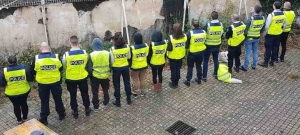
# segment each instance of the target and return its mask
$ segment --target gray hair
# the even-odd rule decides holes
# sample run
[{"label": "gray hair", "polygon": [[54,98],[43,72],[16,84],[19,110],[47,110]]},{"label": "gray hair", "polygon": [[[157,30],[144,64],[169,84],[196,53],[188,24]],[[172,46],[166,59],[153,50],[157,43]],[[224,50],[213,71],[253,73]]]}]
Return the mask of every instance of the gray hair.
[{"label": "gray hair", "polygon": [[232,20],[233,19],[236,21],[240,21],[240,16],[237,14],[233,14],[232,16]]}]

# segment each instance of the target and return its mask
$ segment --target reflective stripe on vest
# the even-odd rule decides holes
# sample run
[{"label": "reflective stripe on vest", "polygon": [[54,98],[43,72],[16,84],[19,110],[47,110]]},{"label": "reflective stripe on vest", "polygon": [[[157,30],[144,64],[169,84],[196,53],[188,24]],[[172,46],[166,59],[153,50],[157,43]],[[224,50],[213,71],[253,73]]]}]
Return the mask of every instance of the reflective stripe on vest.
[{"label": "reflective stripe on vest", "polygon": [[248,31],[247,37],[251,37],[256,38],[260,37],[260,33],[262,28],[263,28],[265,21],[264,17],[263,17],[256,19],[253,17],[251,17],[252,21]]},{"label": "reflective stripe on vest", "polygon": [[286,15],[287,27],[282,31],[285,32],[290,32],[291,30],[292,24],[295,18],[295,12],[293,11],[284,11],[285,17]]},{"label": "reflective stripe on vest", "polygon": [[131,46],[132,50],[132,63],[131,68],[134,69],[140,69],[144,68],[148,66],[147,62],[147,58],[149,50],[149,46],[148,48],[147,44],[144,44],[147,46],[142,48],[137,49],[136,50],[134,46]]},{"label": "reflective stripe on vest", "polygon": [[245,24],[241,22],[243,24],[237,27],[234,27],[234,25],[231,25],[233,33],[232,36],[233,37],[228,40],[228,45],[231,46],[237,46],[239,45],[244,41],[245,37],[244,32],[246,28],[246,25]]},{"label": "reflective stripe on vest", "polygon": [[285,16],[283,13],[284,12],[276,12],[276,15],[273,11],[272,16],[272,21],[270,26],[268,30],[268,34],[271,35],[280,35],[283,31],[282,27],[283,27],[286,17]]},{"label": "reflective stripe on vest", "polygon": [[88,76],[88,72],[87,72],[86,68],[88,57],[88,56],[85,50],[83,50],[84,54],[69,55],[69,52],[66,52],[66,79],[71,80],[80,80],[84,79]]},{"label": "reflective stripe on vest", "polygon": [[36,55],[35,58],[35,69],[34,69],[36,72],[36,81],[41,84],[50,84],[58,82],[61,78],[61,74],[59,70],[62,66],[62,64],[60,60],[59,59],[58,54],[50,54],[53,56],[49,58],[39,58],[39,55]]},{"label": "reflective stripe on vest", "polygon": [[5,88],[5,94],[9,96],[15,96],[27,93],[30,89],[30,86],[28,82],[27,81],[26,77],[26,73],[25,69],[16,70],[12,71],[7,71],[7,68],[4,68],[4,76],[7,83],[6,87]]},{"label": "reflective stripe on vest", "polygon": [[93,77],[100,79],[107,79],[110,75],[110,66],[109,68],[110,60],[110,56],[109,52],[104,50],[105,51],[95,51],[90,54],[92,63],[93,63],[93,73],[92,71]]},{"label": "reflective stripe on vest", "polygon": [[124,67],[129,65],[128,60],[128,55],[130,51],[129,47],[126,44],[126,48],[116,49],[113,47],[112,46],[112,50],[114,57],[114,62],[112,66],[113,67]]},{"label": "reflective stripe on vest", "polygon": [[154,41],[153,43],[152,41],[152,47],[151,45],[152,51],[152,56],[150,62],[153,65],[161,65],[165,64],[165,56],[167,48],[167,43],[165,40],[165,43],[161,45],[155,45]]},{"label": "reflective stripe on vest", "polygon": [[207,45],[220,45],[222,41],[223,28],[222,24],[220,23],[222,25],[216,26],[210,26],[210,23],[208,23],[207,33],[207,37],[205,43]]},{"label": "reflective stripe on vest", "polygon": [[219,66],[217,74],[218,76],[218,80],[229,83],[231,82],[231,75],[228,71],[228,69],[227,65],[226,65],[222,63],[220,63]]},{"label": "reflective stripe on vest", "polygon": [[206,49],[206,47],[204,43],[206,38],[206,32],[202,30],[203,33],[199,33],[195,34],[194,33],[193,31],[190,31],[191,36],[190,43],[190,47],[189,52],[194,53],[202,51]]},{"label": "reflective stripe on vest", "polygon": [[178,39],[174,39],[172,35],[170,35],[170,38],[173,49],[172,51],[168,51],[167,54],[170,59],[174,59],[176,60],[183,59],[185,57],[186,53],[186,47],[185,49],[186,45],[187,37],[185,34],[183,38]]}]

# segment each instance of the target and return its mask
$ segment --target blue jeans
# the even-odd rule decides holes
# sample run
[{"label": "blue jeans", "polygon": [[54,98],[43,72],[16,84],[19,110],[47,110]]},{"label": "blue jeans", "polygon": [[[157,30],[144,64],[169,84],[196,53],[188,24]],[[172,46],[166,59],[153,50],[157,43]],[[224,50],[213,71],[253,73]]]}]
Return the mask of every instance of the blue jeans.
[{"label": "blue jeans", "polygon": [[193,74],[193,70],[195,63],[196,65],[197,77],[199,80],[202,79],[202,63],[203,59],[204,51],[200,51],[202,52],[198,52],[197,54],[189,53],[188,57],[187,58],[187,63],[188,67],[186,79],[189,81],[192,79]]},{"label": "blue jeans", "polygon": [[121,79],[120,81],[121,76],[122,76],[125,88],[126,96],[127,96],[127,100],[131,99],[131,88],[130,77],[129,68],[125,68],[123,69],[113,70],[113,84],[115,89],[114,93],[115,99],[116,97],[116,102],[120,102],[120,96],[121,98],[120,89],[120,83]]},{"label": "blue jeans", "polygon": [[251,39],[253,40],[247,39],[245,42],[245,54],[244,63],[243,67],[246,69],[248,68],[249,62],[251,52],[251,50],[253,54],[253,58],[252,67],[254,67],[255,69],[256,65],[256,64],[258,60],[258,51],[259,39]]},{"label": "blue jeans", "polygon": [[205,78],[206,80],[207,76],[208,68],[208,64],[210,56],[211,53],[213,57],[214,67],[213,75],[217,75],[217,72],[219,64],[218,62],[219,50],[220,46],[219,45],[217,46],[207,46],[207,47],[204,53],[203,69],[203,78]]},{"label": "blue jeans", "polygon": [[265,54],[265,62],[269,62],[271,59],[271,62],[277,61],[278,60],[277,56],[278,58],[278,49],[280,42],[280,35],[266,35],[265,42],[265,51],[266,49]]}]

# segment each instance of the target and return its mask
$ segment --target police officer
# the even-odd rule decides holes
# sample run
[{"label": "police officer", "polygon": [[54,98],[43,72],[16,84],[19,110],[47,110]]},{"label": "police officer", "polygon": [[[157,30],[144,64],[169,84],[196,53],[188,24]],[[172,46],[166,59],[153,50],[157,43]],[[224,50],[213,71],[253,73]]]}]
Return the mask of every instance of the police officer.
[{"label": "police officer", "polygon": [[207,35],[205,43],[206,47],[207,47],[204,53],[203,72],[203,81],[206,82],[207,80],[208,64],[211,53],[212,54],[214,66],[213,75],[216,79],[218,68],[219,63],[218,62],[219,52],[220,46],[222,42],[222,36],[224,32],[223,28],[223,24],[218,20],[218,12],[214,11],[211,14],[212,21],[208,22],[204,28],[204,29],[207,33]]},{"label": "police officer", "polygon": [[125,88],[125,90],[127,98],[127,104],[129,105],[132,103],[131,98],[131,88],[129,70],[129,63],[128,61],[131,57],[130,52],[130,48],[126,45],[121,33],[116,33],[113,38],[113,42],[114,46],[111,48],[110,53],[111,57],[115,58],[112,66],[113,72],[113,83],[115,90],[114,95],[116,100],[113,104],[118,107],[121,107],[121,103],[120,98],[121,98],[120,89],[120,77],[122,76]]},{"label": "police officer", "polygon": [[264,29],[265,21],[264,17],[261,15],[260,14],[262,8],[260,5],[256,5],[254,8],[255,12],[253,16],[247,20],[245,33],[246,37],[245,46],[245,56],[244,63],[240,68],[241,70],[246,71],[248,70],[249,61],[251,50],[253,53],[253,61],[251,66],[253,70],[255,70],[258,59],[258,48],[260,36]]},{"label": "police officer", "polygon": [[70,51],[69,51],[65,53],[63,58],[63,62],[66,72],[66,79],[65,81],[67,85],[67,88],[70,94],[70,99],[71,97],[70,103],[73,117],[76,119],[78,118],[78,114],[77,93],[77,87],[79,87],[84,107],[85,107],[85,114],[86,116],[90,116],[91,111],[90,107],[90,103],[88,91],[88,86],[87,82],[88,76],[87,66],[88,60],[88,55],[85,50],[82,50],[79,46],[78,39],[75,35],[70,38],[71,47]]},{"label": "police officer", "polygon": [[167,51],[167,55],[169,59],[170,64],[171,76],[171,81],[169,84],[170,87],[174,89],[178,87],[178,83],[180,78],[180,72],[182,65],[182,60],[185,58],[186,54],[186,46],[187,36],[183,33],[182,28],[182,26],[178,23],[174,24],[173,25],[173,34],[169,36]]},{"label": "police officer", "polygon": [[55,104],[55,108],[59,116],[59,120],[63,120],[66,116],[64,107],[61,96],[62,96],[61,79],[61,71],[63,70],[61,61],[60,60],[58,54],[55,54],[51,53],[51,50],[49,45],[45,42],[44,41],[41,45],[40,49],[41,53],[35,56],[35,58],[31,64],[32,71],[35,76],[39,89],[39,96],[41,100],[41,112],[39,121],[44,124],[47,125],[48,123],[47,118],[50,113],[49,106],[49,99],[50,93],[51,91]]},{"label": "police officer", "polygon": [[[151,68],[152,72],[152,78],[154,86],[153,90],[155,91],[159,91],[162,90],[162,86],[163,76],[162,78],[163,67],[165,66],[166,58],[167,41],[163,39],[163,35],[161,31],[155,31],[152,35],[151,39],[152,41],[149,47],[149,49],[148,62]],[[157,79],[158,76],[158,81]]]},{"label": "police officer", "polygon": [[273,66],[275,61],[278,61],[277,54],[280,42],[280,35],[282,34],[283,30],[286,26],[286,17],[282,11],[280,10],[281,6],[282,5],[280,1],[276,1],[273,5],[273,7],[274,11],[270,14],[269,14],[267,19],[266,22],[264,36],[265,34],[265,54],[264,61],[263,61],[257,65],[259,65],[263,67],[268,67],[268,65]]},{"label": "police officer", "polygon": [[8,97],[12,103],[14,108],[14,113],[17,119],[17,123],[20,124],[25,121],[27,120],[28,112],[27,98],[30,91],[30,86],[28,82],[33,81],[33,77],[29,69],[27,68],[23,65],[22,64],[18,65],[17,62],[17,58],[14,56],[9,56],[8,58],[8,62],[9,66],[5,68],[4,67],[3,73],[0,73],[0,85],[1,87],[5,87],[5,93],[6,97]]},{"label": "police officer", "polygon": [[246,27],[246,26],[242,21],[241,23],[239,15],[235,14],[231,16],[231,17],[233,24],[229,27],[227,32],[226,33],[226,37],[228,40],[228,63],[229,71],[232,75],[233,60],[235,59],[235,65],[234,70],[237,72],[239,72],[239,66],[241,65],[240,61],[241,49],[241,45],[242,45],[245,38],[244,32]]},{"label": "police officer", "polygon": [[138,95],[138,94],[142,97],[146,96],[145,95],[145,82],[148,65],[147,60],[149,49],[148,45],[145,43],[143,43],[143,38],[141,34],[139,33],[135,33],[134,36],[134,40],[135,44],[130,48],[131,58],[129,61],[130,63],[131,73],[131,77],[133,82],[132,95],[135,97],[139,96]]},{"label": "police officer", "polygon": [[99,107],[99,85],[101,85],[103,92],[104,97],[103,104],[105,106],[107,106],[109,102],[109,92],[108,94],[109,86],[109,78],[111,70],[112,59],[108,51],[104,50],[102,42],[99,38],[95,38],[92,43],[92,47],[93,51],[90,55],[88,63],[89,72],[91,81],[91,85],[93,94],[92,104],[93,103],[95,111],[98,111]]},{"label": "police officer", "polygon": [[195,78],[195,82],[196,80],[197,84],[201,84],[202,74],[202,64],[204,52],[206,48],[206,47],[204,43],[206,39],[206,33],[205,31],[200,29],[199,26],[199,21],[197,20],[192,20],[192,24],[194,29],[190,31],[187,35],[187,38],[186,49],[189,50],[188,56],[187,59],[187,66],[188,66],[186,79],[188,79],[183,83],[187,86],[190,86],[190,82],[192,78],[193,74],[193,68],[196,63],[197,78]]},{"label": "police officer", "polygon": [[[286,17],[286,21],[287,25],[285,29],[283,29],[283,31],[281,35],[280,36],[280,41],[282,49],[280,57],[280,61],[283,62],[284,62],[284,58],[286,51],[286,44],[288,37],[289,33],[291,30],[292,24],[295,18],[295,13],[292,9],[291,11],[291,3],[287,1],[284,4],[284,13]],[[278,56],[278,53],[277,54]]]}]

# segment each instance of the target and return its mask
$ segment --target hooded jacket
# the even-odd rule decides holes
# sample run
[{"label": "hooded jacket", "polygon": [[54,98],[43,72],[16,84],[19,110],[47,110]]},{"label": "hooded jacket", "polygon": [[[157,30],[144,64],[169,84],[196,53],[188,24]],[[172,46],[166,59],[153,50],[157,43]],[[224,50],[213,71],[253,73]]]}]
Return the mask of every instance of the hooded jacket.
[{"label": "hooded jacket", "polygon": [[[102,41],[98,38],[94,38],[93,42],[92,43],[92,48],[93,52],[98,51],[104,51],[104,49]],[[92,77],[93,67],[93,65],[90,54],[89,53],[88,62],[88,68],[89,76]],[[110,69],[112,66],[113,60],[113,56],[112,58],[110,54],[109,58],[110,56]]]},{"label": "hooded jacket", "polygon": [[[143,36],[139,33],[135,33],[134,36],[134,40],[135,44],[133,46],[137,49],[146,47],[146,45],[143,41]],[[129,59],[129,65],[131,68],[132,61],[132,57]],[[132,50],[132,48],[130,48],[130,53],[131,57],[133,55]],[[140,69],[138,70],[142,70],[144,69]]]},{"label": "hooded jacket", "polygon": [[[149,54],[147,60],[148,64],[152,67],[164,67],[165,64],[161,65],[153,65],[150,63],[152,56],[153,51],[152,48],[152,42],[156,42],[158,44],[156,45],[161,45],[166,43],[167,42],[163,39],[163,35],[161,31],[155,31],[152,35],[151,39],[152,41],[149,46]],[[165,59],[166,57],[167,52],[165,55]]]}]

